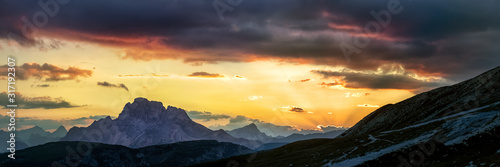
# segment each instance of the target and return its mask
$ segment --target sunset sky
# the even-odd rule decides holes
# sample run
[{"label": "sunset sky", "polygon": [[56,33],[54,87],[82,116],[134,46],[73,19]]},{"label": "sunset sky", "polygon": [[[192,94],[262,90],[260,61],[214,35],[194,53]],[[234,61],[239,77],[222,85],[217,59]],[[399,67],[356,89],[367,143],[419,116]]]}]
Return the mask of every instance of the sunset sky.
[{"label": "sunset sky", "polygon": [[[426,90],[459,82],[500,65],[500,15],[497,11],[500,1],[458,1],[454,3],[422,1],[314,1],[297,0],[289,1],[242,0],[238,5],[221,0],[210,1],[176,0],[143,2],[131,0],[116,1],[76,0],[63,4],[57,0],[58,7],[51,6],[48,12],[35,1],[21,0],[1,0],[0,5],[0,54],[4,65],[9,54],[17,59],[17,81],[18,101],[22,103],[17,116],[21,121],[18,126],[30,127],[38,125],[45,129],[55,129],[58,125],[71,126],[85,126],[105,115],[117,117],[124,105],[137,97],[144,97],[188,110],[190,116],[198,122],[213,129],[233,129],[253,122],[302,129],[320,129],[319,125],[350,127],[369,113],[386,104],[398,102]],[[3,65],[0,86],[6,91],[6,66]],[[6,98],[3,92],[0,105],[6,106]],[[1,116],[2,122],[6,122],[8,117]]]}]

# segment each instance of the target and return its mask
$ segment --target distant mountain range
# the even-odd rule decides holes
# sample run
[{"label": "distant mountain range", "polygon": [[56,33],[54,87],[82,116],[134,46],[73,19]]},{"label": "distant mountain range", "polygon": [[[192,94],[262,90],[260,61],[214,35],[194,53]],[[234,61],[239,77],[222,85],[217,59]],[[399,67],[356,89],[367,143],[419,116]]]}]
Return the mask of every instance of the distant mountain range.
[{"label": "distant mountain range", "polygon": [[395,104],[391,104],[381,107],[364,118],[340,136],[333,139],[314,139],[295,142],[272,150],[264,151],[254,154],[242,155],[227,159],[195,165],[201,167],[222,166],[230,162],[239,164],[238,167],[253,166],[314,166],[335,167],[364,166],[401,166],[405,167],[424,166],[500,166],[500,123],[500,66],[474,78],[454,85],[438,88],[415,96]]},{"label": "distant mountain range", "polygon": [[[7,154],[0,154],[0,166],[23,167],[48,166],[65,166],[94,167],[120,167],[124,166],[131,167],[139,167],[160,166],[177,167],[215,160],[252,152],[252,150],[246,147],[226,142],[221,142],[205,140],[199,141],[190,141],[171,144],[151,146],[134,149],[118,145],[111,145],[98,143],[80,142],[73,141],[69,142],[55,142],[29,148],[22,150],[16,152],[16,159],[14,160],[7,158]],[[88,153],[77,152],[81,146],[85,146],[85,151],[90,150]],[[71,157],[71,162],[66,161],[68,157]]]},{"label": "distant mountain range", "polygon": [[[41,127],[36,126],[31,128],[17,131],[15,132],[16,136],[16,149],[18,150],[26,148],[32,146],[43,144],[50,142],[58,141],[63,137],[66,135],[67,131],[63,126],[61,126],[53,132],[48,132],[41,128]],[[7,132],[0,130],[0,139],[1,141],[5,141],[9,140],[9,136],[10,132]],[[0,142],[0,147],[2,148],[6,148],[8,147],[8,143],[4,142]],[[2,149],[1,153],[2,152],[7,152]]]},{"label": "distant mountain range", "polygon": [[226,132],[234,137],[247,139],[252,140],[260,141],[265,144],[263,144],[254,150],[258,151],[267,150],[277,148],[290,143],[302,140],[314,139],[323,138],[335,138],[347,130],[340,128],[338,130],[334,130],[327,132],[322,133],[300,134],[295,133],[285,137],[272,137],[267,135],[259,130],[256,124],[252,123],[241,128],[236,129]]},{"label": "distant mountain range", "polygon": [[323,133],[303,134],[293,134],[286,137],[278,138],[274,138],[270,141],[266,143],[255,149],[256,151],[260,151],[272,149],[280,147],[290,143],[303,140],[316,139],[332,139],[340,135],[346,131],[347,130],[334,130],[327,132]]},{"label": "distant mountain range", "polygon": [[254,123],[250,124],[241,128],[236,129],[229,131],[227,131],[227,133],[234,137],[247,139],[252,140],[260,141],[264,143],[265,143],[269,142],[273,140],[273,138],[260,131]]},{"label": "distant mountain range", "polygon": [[185,110],[170,106],[165,108],[161,102],[151,101],[144,98],[136,98],[133,103],[127,103],[123,110],[117,118],[113,120],[109,117],[93,122],[89,127],[74,127],[70,129],[66,136],[61,139],[63,141],[81,141],[94,142],[127,146],[131,148],[138,148],[148,146],[175,143],[175,142],[201,140],[215,140],[221,142],[228,142],[245,146],[251,148],[256,148],[262,144],[261,142],[242,138],[237,138],[230,135],[223,130],[212,131],[204,126],[193,121],[187,115]]},{"label": "distant mountain range", "polygon": [[289,136],[281,138],[277,138],[271,141],[273,143],[290,143],[302,140],[314,139],[321,138],[334,138],[340,135],[346,131],[347,130],[333,130],[335,131],[331,131],[323,133],[302,134],[293,134]]}]

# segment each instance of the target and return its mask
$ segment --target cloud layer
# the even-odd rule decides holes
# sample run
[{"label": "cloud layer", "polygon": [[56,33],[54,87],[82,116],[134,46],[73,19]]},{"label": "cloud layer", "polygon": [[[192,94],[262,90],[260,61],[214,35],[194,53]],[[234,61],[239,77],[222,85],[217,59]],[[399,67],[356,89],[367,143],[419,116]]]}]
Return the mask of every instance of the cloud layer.
[{"label": "cloud layer", "polygon": [[423,78],[413,73],[406,72],[400,65],[399,68],[394,68],[392,65],[391,68],[380,68],[376,71],[355,71],[347,69],[337,70],[339,71],[323,70],[314,70],[310,71],[321,76],[325,79],[331,79],[336,80],[330,83],[322,82],[320,85],[328,87],[340,85],[346,88],[352,88],[357,89],[361,88],[370,89],[396,89],[415,90],[425,88],[429,88],[441,86],[446,84],[446,80],[440,78],[426,77],[428,78],[423,77]]},{"label": "cloud layer", "polygon": [[[63,108],[67,108],[80,107],[71,103],[60,98],[53,98],[49,96],[33,97],[26,97],[19,93],[16,93],[15,98],[16,100],[14,104],[16,104],[19,106],[16,108],[25,109],[32,109],[39,108],[48,109]],[[6,106],[11,104],[10,102],[9,104],[9,99],[6,92],[2,92],[1,94],[0,92],[0,106],[6,107]]]},{"label": "cloud layer", "polygon": [[[68,67],[67,69],[51,64],[46,63],[42,64],[34,63],[25,63],[20,66],[16,68],[16,79],[22,80],[26,80],[32,78],[47,81],[57,81],[72,80],[76,80],[80,78],[87,78],[91,76],[93,72],[90,70],[81,69],[77,67]],[[1,74],[3,75],[7,75],[7,71],[8,65],[0,66]]]},{"label": "cloud layer", "polygon": [[126,85],[122,83],[118,84],[112,84],[106,81],[102,82],[97,82],[97,85],[105,87],[123,88],[124,89],[127,91],[129,91],[128,87]]},{"label": "cloud layer", "polygon": [[[495,7],[500,6],[500,1],[486,1],[478,2],[468,1],[452,2],[430,1],[400,1],[401,12],[390,15],[390,21],[385,24],[380,11],[387,9],[387,1],[309,1],[305,0],[289,1],[282,0],[272,1],[260,0],[246,1],[235,7],[234,11],[224,13],[224,21],[221,21],[211,1],[180,1],[174,0],[141,2],[132,0],[114,1],[101,1],[97,0],[75,1],[60,7],[41,29],[37,27],[42,23],[33,21],[33,14],[42,10],[35,0],[1,1],[2,11],[0,15],[0,38],[8,39],[8,33],[14,33],[27,39],[24,46],[33,46],[40,37],[89,42],[112,47],[127,48],[123,58],[149,61],[157,59],[181,59],[189,63],[216,63],[222,61],[251,61],[269,59],[278,59],[302,63],[310,63],[334,66],[343,66],[356,70],[373,70],[386,63],[398,63],[403,65],[407,70],[421,75],[430,74],[455,79],[463,79],[497,66],[500,62],[498,58],[500,39],[500,15]],[[350,64],[345,58],[340,44],[356,45],[356,40],[361,37],[370,41],[368,45],[356,48],[360,51],[350,57]],[[366,25],[372,25],[372,30],[379,26],[378,32],[366,32]],[[21,33],[31,28],[34,33]],[[34,26],[28,27],[27,21]]]}]

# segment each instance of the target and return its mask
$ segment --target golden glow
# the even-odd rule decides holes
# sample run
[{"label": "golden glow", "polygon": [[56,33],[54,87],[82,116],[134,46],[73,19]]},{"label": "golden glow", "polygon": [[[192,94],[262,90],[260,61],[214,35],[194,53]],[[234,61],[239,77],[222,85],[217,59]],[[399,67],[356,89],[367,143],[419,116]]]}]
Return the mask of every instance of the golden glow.
[{"label": "golden glow", "polygon": [[[341,86],[327,85],[338,81],[323,78],[309,71],[317,69],[337,70],[343,67],[336,68],[306,64],[292,64],[280,61],[266,60],[259,60],[238,63],[224,62],[216,64],[191,65],[176,59],[147,61],[128,59],[123,59],[118,55],[119,49],[103,47],[85,43],[78,43],[65,41],[66,46],[59,49],[42,52],[36,49],[21,49],[14,47],[0,49],[1,55],[12,55],[18,58],[17,63],[47,63],[56,65],[63,68],[76,67],[93,71],[92,77],[66,81],[50,82],[35,79],[21,80],[17,81],[17,90],[26,96],[34,97],[41,96],[59,97],[75,105],[84,107],[52,109],[26,109],[19,112],[19,117],[31,117],[39,119],[69,119],[97,115],[110,115],[116,117],[121,111],[124,105],[137,97],[144,97],[188,110],[207,111],[217,114],[224,114],[233,116],[241,115],[280,125],[288,125],[301,129],[317,129],[319,125],[331,125],[349,127],[380,106],[390,103],[394,103],[414,95],[410,92],[405,90],[390,90],[348,89]],[[122,83],[128,87],[129,91],[100,86],[96,83],[105,81],[116,84]],[[189,77],[196,72],[204,72],[212,74],[220,74],[220,77]],[[218,120],[214,122],[202,122],[207,126],[218,124],[226,124],[228,120]],[[36,87],[37,84],[49,84],[49,87]],[[6,87],[6,82],[1,82],[0,86]],[[304,112],[290,112],[298,110],[302,108]]]}]

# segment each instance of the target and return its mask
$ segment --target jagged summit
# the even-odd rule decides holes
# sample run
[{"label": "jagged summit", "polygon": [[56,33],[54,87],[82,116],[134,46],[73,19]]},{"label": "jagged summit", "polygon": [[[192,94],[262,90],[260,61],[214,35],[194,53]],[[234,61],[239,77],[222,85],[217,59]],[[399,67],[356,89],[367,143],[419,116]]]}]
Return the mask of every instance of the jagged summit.
[{"label": "jagged summit", "polygon": [[245,126],[239,129],[244,130],[248,132],[258,132],[262,133],[258,128],[256,125],[257,124],[252,123],[250,124]]},{"label": "jagged summit", "polygon": [[52,134],[62,137],[67,133],[67,131],[65,127],[61,125],[61,126],[57,128],[53,133],[52,131]]},{"label": "jagged summit", "polygon": [[127,103],[117,119],[121,120],[125,120],[130,118],[137,119],[142,119],[148,121],[155,121],[175,118],[184,120],[189,119],[188,115],[184,110],[171,106],[165,108],[162,102],[154,101],[150,101],[145,98],[136,98],[133,103]]},{"label": "jagged summit", "polygon": [[252,123],[248,125],[245,127],[255,128],[253,129],[258,129],[255,123]]}]

